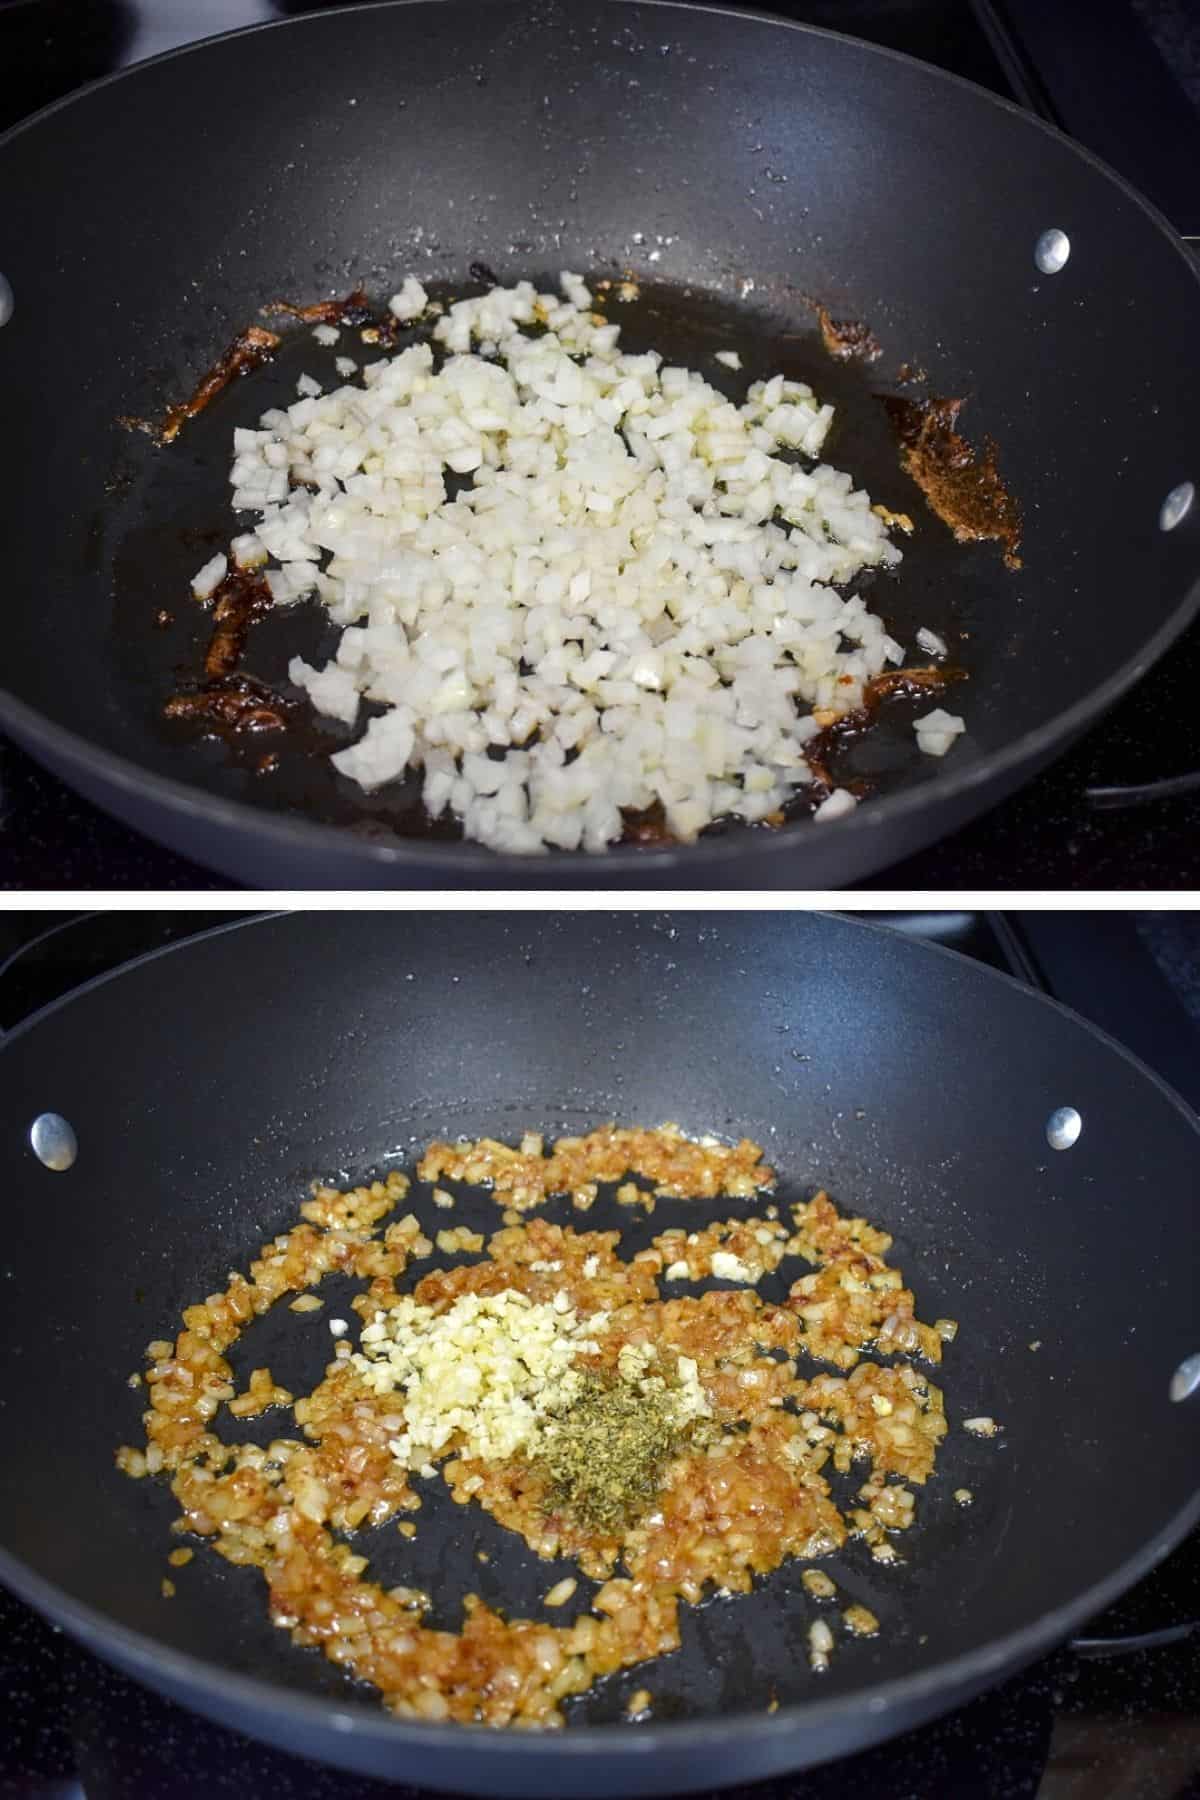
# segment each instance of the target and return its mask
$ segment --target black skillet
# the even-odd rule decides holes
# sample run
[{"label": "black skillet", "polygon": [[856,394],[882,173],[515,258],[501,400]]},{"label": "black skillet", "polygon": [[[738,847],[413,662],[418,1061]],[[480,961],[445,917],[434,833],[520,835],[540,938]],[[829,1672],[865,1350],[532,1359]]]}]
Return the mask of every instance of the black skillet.
[{"label": "black skillet", "polygon": [[[278,888],[534,883],[831,888],[888,865],[978,814],[1064,747],[1166,650],[1197,609],[1199,506],[1169,533],[1159,527],[1166,497],[1200,476],[1197,271],[1161,218],[1117,177],[1052,130],[971,85],[893,53],[751,13],[607,0],[592,6],[421,1],[336,9],[208,41],[97,84],[0,138],[0,266],[15,299],[0,345],[6,428],[6,598],[0,724],[102,806],[176,849],[243,880]],[[899,704],[838,765],[876,798],[836,827],[720,831],[695,846],[510,860],[423,828],[408,787],[366,797],[327,764],[337,736],[306,730],[248,752],[187,742],[159,716],[183,669],[197,669],[209,622],[189,597],[188,578],[232,529],[226,482],[232,429],[286,396],[303,369],[333,381],[332,357],[301,327],[271,368],[229,390],[166,451],[120,428],[118,415],[160,416],[273,297],[312,301],[363,284],[380,301],[413,269],[441,292],[462,292],[480,261],[504,281],[574,268],[594,277],[635,271],[647,302],[622,313],[629,340],[695,363],[732,392],[776,367],[808,378],[840,408],[828,455],[919,525],[900,575],[873,583],[868,596],[910,650],[922,624],[941,632],[970,678],[952,697],[970,730],[944,763],[916,752],[911,705]],[[1024,568],[1006,571],[995,545],[957,546],[901,470],[877,392],[894,391],[903,363],[928,371],[923,393],[967,397],[962,428],[978,447],[990,435],[1024,514]],[[253,634],[247,669],[280,683],[291,653],[328,650],[331,635],[312,606],[271,618]],[[885,351],[873,367],[835,365],[823,350],[805,294],[872,326]],[[1053,274],[1035,260],[1045,233],[1066,234],[1070,255]],[[746,366],[733,377],[710,354],[732,344]],[[280,751],[272,774],[255,770],[264,748]]]},{"label": "black skillet", "polygon": [[[232,1727],[352,1770],[444,1788],[517,1796],[670,1792],[750,1780],[857,1750],[951,1708],[1057,1643],[1148,1570],[1200,1516],[1200,1394],[1173,1400],[1200,1345],[1200,1269],[1193,1251],[1200,1150],[1196,1119],[1151,1073],[1075,1016],[975,964],[885,931],[818,916],[394,916],[294,915],[225,929],[134,964],[42,1013],[0,1047],[0,1184],[9,1208],[0,1400],[0,1578],[91,1647],[150,1685]],[[163,1488],[115,1472],[114,1445],[137,1438],[141,1401],[125,1384],[147,1344],[292,1219],[309,1180],[379,1171],[433,1135],[585,1127],[611,1117],[756,1136],[780,1171],[783,1202],[821,1184],[890,1229],[924,1317],[955,1316],[962,1326],[940,1374],[953,1427],[898,1567],[884,1572],[853,1545],[832,1567],[845,1592],[876,1610],[884,1629],[874,1642],[844,1642],[821,1681],[807,1669],[806,1632],[814,1612],[791,1566],[743,1597],[687,1612],[682,1652],[605,1684],[575,1708],[565,1732],[546,1735],[403,1723],[268,1624],[260,1579],[201,1553],[161,1598],[173,1505]],[[381,1576],[429,1588],[438,1620],[454,1626],[466,1590],[527,1617],[563,1568],[537,1562],[489,1522],[443,1503],[431,1481],[414,1547],[386,1529],[363,1542]],[[237,1352],[239,1372],[265,1360],[290,1387],[316,1379],[329,1353],[325,1322],[282,1311],[257,1325]],[[47,1111],[69,1120],[79,1145],[73,1168],[44,1168],[30,1147],[30,1124]],[[1064,1107],[1083,1120],[1073,1148],[1052,1149],[1047,1124]],[[645,1683],[655,1696],[654,1721],[634,1729],[623,1716],[630,1692]],[[971,1438],[961,1420],[986,1413],[1002,1423],[998,1441]],[[480,1195],[454,1216],[493,1229],[495,1203]],[[627,1209],[599,1205],[588,1220],[631,1228]],[[695,1214],[663,1207],[648,1230]]]}]

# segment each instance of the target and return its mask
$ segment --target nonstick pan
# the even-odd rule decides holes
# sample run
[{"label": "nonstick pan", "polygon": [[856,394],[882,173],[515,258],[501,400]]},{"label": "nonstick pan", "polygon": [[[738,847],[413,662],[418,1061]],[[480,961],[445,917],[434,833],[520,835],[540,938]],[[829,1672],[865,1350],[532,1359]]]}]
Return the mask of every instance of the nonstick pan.
[{"label": "nonstick pan", "polygon": [[[1192,1250],[1200,1145],[1196,1120],[1154,1075],[1073,1015],[975,964],[878,929],[818,916],[288,916],[226,928],[145,959],[44,1011],[0,1047],[0,1168],[9,1217],[0,1393],[0,1578],[95,1650],[174,1698],[235,1728],[352,1770],[448,1789],[515,1796],[673,1792],[749,1780],[851,1752],[947,1709],[1052,1646],[1149,1569],[1200,1516],[1200,1396],[1171,1398],[1174,1374],[1200,1346],[1200,1270]],[[781,1202],[823,1186],[891,1231],[923,1316],[961,1321],[940,1375],[952,1427],[898,1567],[884,1571],[853,1544],[831,1567],[844,1590],[879,1614],[880,1637],[843,1646],[820,1681],[808,1669],[805,1637],[813,1612],[792,1564],[745,1596],[685,1612],[683,1650],[601,1686],[556,1734],[398,1722],[327,1664],[270,1627],[260,1578],[202,1552],[162,1598],[173,1503],[161,1486],[117,1474],[114,1446],[137,1439],[141,1401],[125,1384],[147,1344],[289,1222],[313,1177],[352,1178],[402,1162],[430,1136],[585,1128],[612,1118],[755,1136],[781,1173]],[[380,1575],[428,1588],[448,1626],[470,1588],[515,1614],[537,1607],[555,1574],[428,1483],[415,1545],[384,1529],[362,1539]],[[328,1334],[284,1309],[252,1328],[237,1365],[266,1362],[293,1390],[325,1364]],[[30,1149],[30,1122],[52,1110],[74,1127],[79,1157],[68,1170],[45,1168]],[[1066,1107],[1083,1121],[1072,1148],[1050,1148],[1048,1121]],[[623,1708],[644,1682],[656,1697],[654,1720],[633,1728]],[[482,1195],[454,1219],[495,1229],[496,1205]],[[973,1439],[960,1422],[985,1413],[1002,1423],[999,1441]],[[630,1227],[628,1210],[600,1202],[587,1221]]]},{"label": "nonstick pan", "polygon": [[[337,9],[197,44],[88,89],[0,138],[0,266],[14,299],[0,342],[6,425],[6,621],[0,723],[85,794],[156,838],[241,880],[281,888],[524,883],[833,887],[888,865],[982,811],[1060,750],[1166,651],[1197,610],[1200,506],[1162,530],[1163,503],[1200,477],[1197,270],[1156,212],[1088,154],[1008,103],[905,57],[752,13],[610,0],[591,6],[419,1]],[[161,417],[269,300],[316,301],[362,284],[380,302],[413,270],[440,292],[464,292],[481,263],[502,280],[636,274],[645,301],[621,315],[627,336],[738,384],[778,368],[809,380],[840,409],[828,456],[918,525],[901,571],[868,594],[909,648],[922,624],[942,634],[969,678],[950,699],[970,729],[944,762],[920,755],[902,703],[845,757],[843,777],[866,782],[875,799],[837,824],[720,832],[695,844],[516,859],[415,830],[411,791],[394,786],[369,799],[333,771],[308,732],[288,735],[269,774],[225,743],[187,744],[160,716],[182,670],[196,670],[211,623],[189,595],[189,577],[231,533],[227,480],[232,428],[293,397],[302,370],[331,380],[330,359],[300,327],[267,370],[232,387],[164,451],[118,424],[119,416]],[[1023,568],[1006,570],[995,544],[957,545],[901,468],[878,392],[964,397],[963,431],[978,448],[990,437],[1024,516]],[[332,642],[314,605],[271,616],[253,632],[246,669],[278,685],[292,653],[324,656]],[[830,360],[808,301],[872,328],[885,354],[871,367]],[[745,364],[737,378],[712,363],[712,350],[734,346]],[[902,388],[902,365],[928,379]]]}]

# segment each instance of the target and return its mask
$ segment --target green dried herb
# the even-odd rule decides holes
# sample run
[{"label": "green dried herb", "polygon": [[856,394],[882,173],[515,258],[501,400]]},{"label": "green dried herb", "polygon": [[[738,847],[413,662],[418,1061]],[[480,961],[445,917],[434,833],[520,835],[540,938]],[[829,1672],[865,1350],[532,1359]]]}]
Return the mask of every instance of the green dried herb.
[{"label": "green dried herb", "polygon": [[662,1469],[689,1433],[677,1421],[673,1392],[661,1381],[634,1382],[588,1373],[577,1396],[548,1423],[534,1459],[548,1477],[549,1498],[587,1528],[608,1533],[617,1532],[648,1508],[658,1491]]}]

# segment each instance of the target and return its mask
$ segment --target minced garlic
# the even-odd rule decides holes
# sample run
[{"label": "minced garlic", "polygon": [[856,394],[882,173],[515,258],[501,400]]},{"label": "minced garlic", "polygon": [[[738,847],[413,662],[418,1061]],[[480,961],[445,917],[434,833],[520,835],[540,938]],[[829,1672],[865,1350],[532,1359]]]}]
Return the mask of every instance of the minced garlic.
[{"label": "minced garlic", "polygon": [[362,1350],[351,1359],[370,1388],[380,1395],[398,1389],[405,1391],[404,1432],[390,1443],[394,1454],[409,1467],[420,1468],[452,1442],[464,1455],[506,1461],[524,1449],[547,1412],[568,1402],[579,1389],[579,1375],[571,1368],[578,1350],[597,1348],[588,1326],[560,1294],[551,1305],[533,1302],[516,1290],[507,1289],[494,1296],[462,1295],[440,1313],[405,1296],[388,1313],[379,1312],[361,1333]]},{"label": "minced garlic", "polygon": [[809,1646],[809,1661],[814,1672],[821,1673],[828,1669],[830,1656],[834,1647],[833,1635],[827,1623],[822,1620],[816,1620],[810,1625],[808,1634]]},{"label": "minced garlic", "polygon": [[734,1253],[718,1249],[712,1254],[711,1263],[713,1277],[744,1283],[751,1284],[757,1279],[746,1263]]}]

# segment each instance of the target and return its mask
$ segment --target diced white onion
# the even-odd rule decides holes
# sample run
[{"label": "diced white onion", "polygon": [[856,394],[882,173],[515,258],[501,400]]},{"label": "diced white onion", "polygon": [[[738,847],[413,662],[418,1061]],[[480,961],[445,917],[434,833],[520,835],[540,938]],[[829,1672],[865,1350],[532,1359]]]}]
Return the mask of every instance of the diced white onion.
[{"label": "diced white onion", "polygon": [[[886,525],[848,475],[817,460],[833,415],[807,385],[778,376],[752,383],[738,406],[696,372],[620,348],[619,328],[600,320],[583,277],[563,271],[559,293],[538,293],[528,281],[431,310],[423,284],[410,274],[389,305],[406,324],[432,310],[438,361],[425,341],[357,370],[353,358],[336,358],[338,374],[355,380],[328,393],[305,374],[296,403],[235,434],[232,503],[258,516],[232,549],[240,567],[271,558],[266,578],[279,605],[315,593],[343,635],[325,669],[294,661],[291,675],[322,713],[357,728],[364,697],[378,708],[355,741],[332,757],[338,773],[369,791],[418,771],[430,814],[456,813],[467,837],[522,855],[555,847],[600,851],[623,835],[627,813],[657,810],[673,838],[688,842],[721,816],[763,821],[812,778],[803,752],[819,726],[862,705],[866,683],[904,654],[852,586],[859,572],[900,562]],[[920,748],[942,755],[963,724],[940,711],[917,723]],[[853,811],[855,796],[837,788],[815,812],[822,823]],[[718,351],[723,367],[739,367],[736,351]]]},{"label": "diced white onion", "polygon": [[201,600],[209,598],[220,584],[227,572],[228,562],[225,554],[218,554],[208,561],[194,576],[191,583],[192,591],[196,598]]}]

